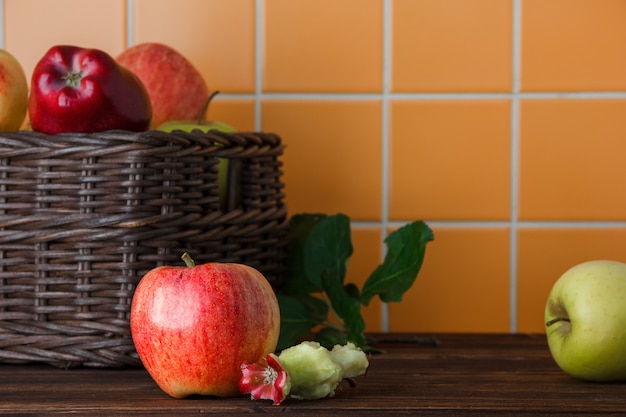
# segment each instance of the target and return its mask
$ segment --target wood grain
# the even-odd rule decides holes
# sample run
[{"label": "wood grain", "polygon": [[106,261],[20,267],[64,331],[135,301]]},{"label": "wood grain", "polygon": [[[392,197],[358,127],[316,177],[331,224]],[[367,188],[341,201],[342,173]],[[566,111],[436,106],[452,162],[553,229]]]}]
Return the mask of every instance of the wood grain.
[{"label": "wood grain", "polygon": [[437,347],[408,343],[381,343],[378,347],[386,349],[386,353],[372,356],[367,376],[358,378],[355,389],[343,383],[334,397],[315,401],[288,400],[279,406],[263,401],[251,401],[247,396],[225,399],[206,397],[196,397],[180,400],[170,398],[160,390],[142,368],[103,369],[84,368],[65,370],[45,365],[0,365],[0,415],[79,415],[102,416],[125,415],[162,415],[173,416],[203,413],[235,416],[256,413],[276,414],[289,413],[320,416],[352,415],[365,416],[378,416],[382,414],[436,416],[463,416],[622,415],[626,410],[626,383],[594,383],[577,380],[559,370],[550,356],[544,335],[437,335],[440,343]]}]

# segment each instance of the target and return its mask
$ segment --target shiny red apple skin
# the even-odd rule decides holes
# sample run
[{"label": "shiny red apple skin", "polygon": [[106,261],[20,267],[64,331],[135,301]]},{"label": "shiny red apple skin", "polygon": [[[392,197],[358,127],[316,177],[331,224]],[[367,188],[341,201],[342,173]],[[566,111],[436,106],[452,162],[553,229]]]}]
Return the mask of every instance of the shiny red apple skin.
[{"label": "shiny red apple skin", "polygon": [[160,388],[174,398],[182,398],[195,394],[228,397],[240,394],[238,383],[241,376],[241,363],[254,363],[276,349],[280,327],[280,315],[278,303],[272,287],[262,274],[254,268],[240,264],[208,263],[191,267],[162,266],[149,271],[141,280],[137,287],[132,301],[130,321],[132,337],[142,363]]},{"label": "shiny red apple skin", "polygon": [[28,108],[30,123],[33,130],[48,134],[56,134],[66,132],[76,132],[89,133],[117,129],[135,131],[145,131],[150,125],[152,110],[148,93],[139,79],[131,72],[117,63],[113,57],[98,49],[89,49],[71,45],[59,45],[51,47],[38,62],[33,70]]},{"label": "shiny red apple skin", "polygon": [[168,45],[156,42],[147,42],[132,46],[123,51],[117,58],[118,62],[133,71],[141,80],[146,87],[152,103],[153,115],[151,127],[154,128],[169,120],[196,120],[209,94],[208,88],[204,78],[194,65],[181,53]]}]

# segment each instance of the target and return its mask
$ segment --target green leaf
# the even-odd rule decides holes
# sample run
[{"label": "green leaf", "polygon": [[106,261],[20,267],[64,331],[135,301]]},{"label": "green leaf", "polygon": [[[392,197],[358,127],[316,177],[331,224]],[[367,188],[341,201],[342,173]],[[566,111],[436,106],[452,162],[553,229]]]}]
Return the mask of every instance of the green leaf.
[{"label": "green leaf", "polygon": [[353,251],[351,239],[350,220],[346,215],[339,214],[323,218],[313,226],[304,244],[303,252],[305,272],[308,279],[316,288],[324,289],[323,280],[330,279],[343,283],[346,273],[348,261]]},{"label": "green leaf", "polygon": [[[376,294],[385,302],[401,301],[402,295],[412,286],[422,265],[426,244],[434,238],[432,232],[423,221],[411,223],[390,234],[385,240],[388,250],[383,263],[372,273],[361,290],[353,283],[344,284],[348,263],[353,251],[349,218],[343,214],[329,216],[322,214],[299,214],[290,219],[288,238],[288,277],[279,299],[281,310],[281,333],[278,348],[283,349],[294,344],[301,338],[320,328],[315,338],[330,349],[335,344],[351,341],[361,348],[367,347],[367,341],[364,336],[365,322],[361,314],[362,305],[367,305]],[[339,321],[339,325],[329,322],[328,318],[330,308]]]},{"label": "green leaf", "polygon": [[360,300],[360,293],[359,289],[357,285],[353,283],[349,283],[345,285],[344,284],[344,289],[349,295],[357,300]]},{"label": "green leaf", "polygon": [[384,261],[376,269],[364,284],[361,294],[361,301],[363,305],[368,305],[372,298],[377,294],[383,302],[398,302],[402,300],[402,296],[413,284],[421,268],[427,243],[435,238],[432,231],[423,221],[417,221],[406,225],[390,234],[385,240],[388,249]]},{"label": "green leaf", "polygon": [[352,342],[360,346],[365,344],[365,338],[363,334],[365,327],[365,323],[361,313],[361,305],[359,298],[355,297],[351,291],[353,288],[351,284],[344,286],[337,280],[327,276],[324,282],[324,288],[333,310],[343,321],[343,325],[347,335],[347,340]]},{"label": "green leaf", "polygon": [[294,297],[282,294],[277,294],[280,310],[280,333],[278,343],[276,350],[281,350],[295,344],[301,336],[305,335],[311,332],[313,325],[308,309],[303,303]]},{"label": "green leaf", "polygon": [[317,332],[315,336],[315,340],[328,349],[332,349],[336,344],[345,345],[348,341],[347,336],[345,332],[339,329],[332,327],[324,327]]},{"label": "green leaf", "polygon": [[310,282],[307,276],[304,261],[304,249],[305,243],[315,225],[327,216],[323,214],[298,214],[291,217],[287,237],[287,269],[286,292],[290,294],[305,294],[322,290],[321,286],[316,286]]},{"label": "green leaf", "polygon": [[314,326],[324,323],[328,319],[329,307],[327,302],[319,297],[315,296],[311,294],[306,294],[304,295],[297,295],[296,298],[306,309],[310,320]]}]

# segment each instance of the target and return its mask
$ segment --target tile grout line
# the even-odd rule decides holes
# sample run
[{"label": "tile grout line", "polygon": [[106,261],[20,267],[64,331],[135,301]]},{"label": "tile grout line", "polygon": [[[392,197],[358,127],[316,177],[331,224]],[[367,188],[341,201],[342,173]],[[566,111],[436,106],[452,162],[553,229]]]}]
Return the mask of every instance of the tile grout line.
[{"label": "tile grout line", "polygon": [[127,0],[126,5],[127,3],[126,10],[126,47],[131,47],[134,43],[134,0]]},{"label": "tile grout line", "polygon": [[[578,220],[564,221],[550,220],[522,221],[516,220],[516,230],[527,229],[590,229],[594,230],[613,229],[626,229],[626,221],[598,221]],[[504,220],[436,220],[424,219],[429,225],[439,228],[496,228],[511,227],[512,223],[510,219]],[[351,223],[355,227],[366,228],[379,227],[381,222],[375,221],[364,221],[355,220]],[[413,220],[396,220],[394,221],[388,221],[387,226],[393,228],[399,228],[411,222]]]},{"label": "tile grout line", "polygon": [[[556,99],[567,100],[584,99],[588,100],[617,99],[626,99],[626,90],[624,91],[580,91],[560,92],[556,91],[536,92],[488,92],[484,93],[468,92],[461,92],[451,93],[447,92],[435,93],[408,93],[402,92],[398,93],[386,92],[387,98],[399,101],[446,100],[485,100],[500,99],[551,100]],[[220,97],[233,99],[252,98],[259,97],[268,100],[347,100],[352,101],[381,100],[381,93],[319,93],[297,92],[282,92],[278,93],[257,91],[253,93],[222,93]]]},{"label": "tile grout line", "polygon": [[255,131],[262,131],[262,110],[261,101],[263,96],[262,85],[262,80],[263,42],[265,38],[264,35],[264,9],[265,7],[264,0],[255,0],[255,65],[255,91],[254,96],[255,118]]},{"label": "tile grout line", "polygon": [[[382,169],[381,222],[380,227],[382,236],[386,237],[389,224],[389,181],[390,175],[389,171],[390,159],[390,131],[389,108],[390,59],[391,17],[391,4],[392,0],[383,0],[382,31],[383,40],[382,45],[382,88],[381,119],[381,142],[382,150],[381,154],[382,162],[381,171]],[[381,303],[381,331],[389,333],[390,327],[389,307],[387,303]],[[381,245],[381,262],[386,254],[386,245]]]},{"label": "tile grout line", "polygon": [[509,277],[509,329],[511,333],[517,333],[518,327],[517,307],[518,299],[517,289],[518,285],[518,216],[520,169],[519,138],[520,112],[519,105],[521,48],[521,10],[520,6],[521,0],[513,0],[513,25],[512,42],[512,86],[510,140],[511,151],[510,156],[511,171],[510,210],[510,218]]}]

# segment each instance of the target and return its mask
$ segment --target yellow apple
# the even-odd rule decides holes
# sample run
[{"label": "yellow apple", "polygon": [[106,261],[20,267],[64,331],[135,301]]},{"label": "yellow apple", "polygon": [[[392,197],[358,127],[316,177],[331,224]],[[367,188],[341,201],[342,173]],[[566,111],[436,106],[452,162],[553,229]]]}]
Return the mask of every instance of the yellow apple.
[{"label": "yellow apple", "polygon": [[28,83],[23,69],[21,65],[14,56],[5,50],[0,50],[0,131],[15,131],[19,129],[24,121],[27,112],[28,102]]},{"label": "yellow apple", "polygon": [[566,271],[555,283],[550,293],[545,310],[545,319],[548,345],[552,355],[560,368],[567,373],[582,379],[596,381],[626,381],[626,263],[606,260],[595,260],[579,264]]}]

